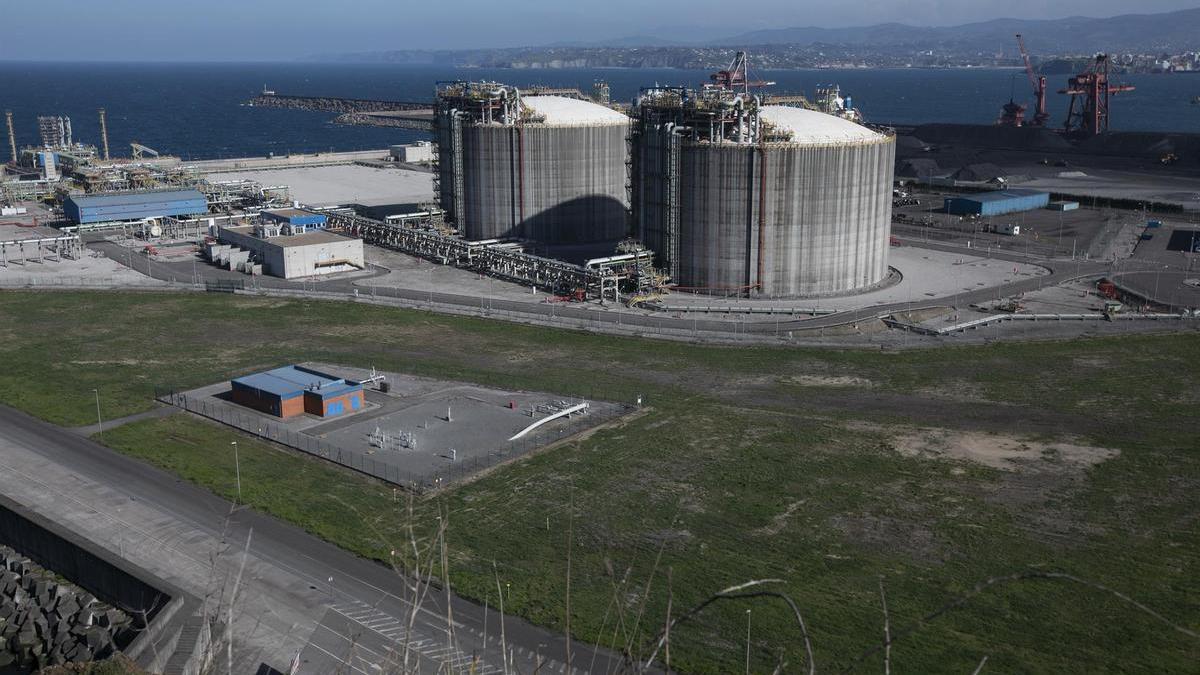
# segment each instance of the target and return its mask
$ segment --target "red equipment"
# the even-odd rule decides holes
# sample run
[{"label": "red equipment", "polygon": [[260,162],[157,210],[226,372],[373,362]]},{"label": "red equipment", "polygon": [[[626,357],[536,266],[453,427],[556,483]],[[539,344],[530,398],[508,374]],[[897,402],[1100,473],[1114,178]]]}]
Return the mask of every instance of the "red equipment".
[{"label": "red equipment", "polygon": [[748,69],[748,59],[745,51],[737,51],[733,61],[727,69],[718,71],[710,76],[714,87],[732,90],[740,90],[744,93],[748,93],[750,87],[759,88],[774,85],[775,81],[749,80],[747,75]]},{"label": "red equipment", "polygon": [[997,122],[998,125],[1005,126],[1019,127],[1024,125],[1024,115],[1027,107],[1015,102],[1011,97],[1010,101],[1003,106],[1001,115]]},{"label": "red equipment", "polygon": [[1072,96],[1067,118],[1064,124],[1064,130],[1068,135],[1093,136],[1106,132],[1109,126],[1109,107],[1110,97],[1115,94],[1135,90],[1132,85],[1114,85],[1109,83],[1109,57],[1105,54],[1099,54],[1086,71],[1070,78],[1066,89],[1059,90],[1059,94],[1067,94]]},{"label": "red equipment", "polygon": [[1044,126],[1050,117],[1046,109],[1046,102],[1047,82],[1045,76],[1036,75],[1033,69],[1029,55],[1024,45],[1022,36],[1017,34],[1016,39],[1035,98],[1035,114],[1029,124],[1033,126]]},{"label": "red equipment", "polygon": [[565,293],[552,295],[549,301],[553,302],[586,302],[586,291],[583,289],[575,289]]}]

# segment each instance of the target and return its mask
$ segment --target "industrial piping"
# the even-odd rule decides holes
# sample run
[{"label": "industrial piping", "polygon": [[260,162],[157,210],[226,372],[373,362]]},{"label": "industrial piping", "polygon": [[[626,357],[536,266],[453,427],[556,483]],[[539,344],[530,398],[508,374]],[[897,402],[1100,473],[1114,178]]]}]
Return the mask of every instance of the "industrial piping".
[{"label": "industrial piping", "polygon": [[576,412],[579,412],[589,407],[589,403],[585,402],[573,406],[534,422],[507,440],[510,442],[519,439],[535,429],[553,420],[570,415]]}]

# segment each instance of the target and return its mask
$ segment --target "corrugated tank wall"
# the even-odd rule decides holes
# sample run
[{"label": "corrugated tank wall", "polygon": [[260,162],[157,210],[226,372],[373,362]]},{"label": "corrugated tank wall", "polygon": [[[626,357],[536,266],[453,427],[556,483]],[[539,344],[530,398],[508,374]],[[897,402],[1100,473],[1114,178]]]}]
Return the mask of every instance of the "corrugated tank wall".
[{"label": "corrugated tank wall", "polygon": [[[631,149],[632,177],[631,203],[633,235],[656,254],[656,266],[667,271],[670,276],[675,276],[676,271],[669,269],[671,262],[677,258],[677,248],[668,236],[668,221],[671,216],[670,208],[669,183],[671,176],[672,155],[676,151],[672,146],[672,131],[668,128],[656,128],[651,125],[636,126]],[[678,155],[674,154],[674,162],[678,162]]]},{"label": "corrugated tank wall", "polygon": [[[505,237],[520,237],[548,243],[573,243],[617,240],[626,236],[628,224],[627,124],[572,126],[488,126],[465,123],[462,127],[462,214],[455,214],[458,226],[469,240]],[[451,157],[441,156],[443,203],[447,203],[453,179]]]},{"label": "corrugated tank wall", "polygon": [[[886,278],[890,228],[894,139],[882,136],[878,140],[830,145],[767,144],[762,146],[687,144],[681,149],[679,171],[679,241],[676,279],[679,285],[719,294],[737,290],[752,290],[752,295],[762,297],[790,297],[842,293],[871,286]],[[639,182],[653,177],[639,171]]]}]

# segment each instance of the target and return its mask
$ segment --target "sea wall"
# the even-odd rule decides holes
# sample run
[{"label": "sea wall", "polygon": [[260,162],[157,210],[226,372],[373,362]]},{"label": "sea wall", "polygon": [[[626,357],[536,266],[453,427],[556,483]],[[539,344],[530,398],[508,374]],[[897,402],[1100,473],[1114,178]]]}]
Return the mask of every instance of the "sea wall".
[{"label": "sea wall", "polygon": [[[159,673],[175,650],[180,626],[198,607],[198,601],[178,588],[134,564],[117,556],[1,494],[0,496],[0,542],[19,553],[12,562],[29,572],[36,572],[32,563],[72,583],[61,586],[69,591],[61,597],[70,597],[72,586],[86,592],[76,598],[95,608],[104,608],[105,618],[100,619],[90,611],[92,624],[123,621],[115,645],[144,668]],[[50,607],[49,617],[41,611],[46,624],[58,608],[59,598],[51,599],[50,584],[43,580],[41,588],[35,581],[33,600],[25,605],[31,615]],[[44,639],[36,624],[32,631],[43,643],[43,652],[47,654],[54,648],[54,629],[46,630],[50,638]],[[78,615],[86,609],[81,606],[75,618],[77,623],[89,621],[88,614]],[[107,614],[108,609],[119,610],[119,613]],[[92,641],[103,640],[98,636],[92,636]],[[54,595],[58,593],[59,584],[55,584]],[[27,630],[25,640],[31,640]]]}]

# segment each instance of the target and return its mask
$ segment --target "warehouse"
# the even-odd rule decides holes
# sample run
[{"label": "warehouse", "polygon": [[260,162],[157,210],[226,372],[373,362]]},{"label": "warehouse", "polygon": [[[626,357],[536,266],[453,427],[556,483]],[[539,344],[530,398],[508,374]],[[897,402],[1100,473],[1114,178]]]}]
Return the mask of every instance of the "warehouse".
[{"label": "warehouse", "polygon": [[[365,269],[363,241],[320,229],[306,230],[307,226],[280,226],[265,222],[258,225],[223,227],[218,232],[219,245],[211,245],[205,255],[215,262],[237,260],[244,263],[253,261],[261,265],[263,273],[286,279],[309,277]],[[238,249],[248,253],[247,257],[229,249]]]},{"label": "warehouse", "polygon": [[945,198],[945,213],[960,215],[994,216],[1046,208],[1050,200],[1049,193],[1035,190],[1014,188],[1014,189]]},{"label": "warehouse", "polygon": [[63,207],[66,217],[77,224],[132,220],[170,216],[190,216],[206,214],[208,210],[207,200],[203,194],[193,189],[164,191],[70,196],[64,201]]},{"label": "warehouse", "polygon": [[330,417],[359,410],[365,405],[362,383],[333,377],[305,367],[291,365],[234,379],[231,383],[232,400],[241,405],[282,418],[293,417],[305,413],[320,417]]}]

